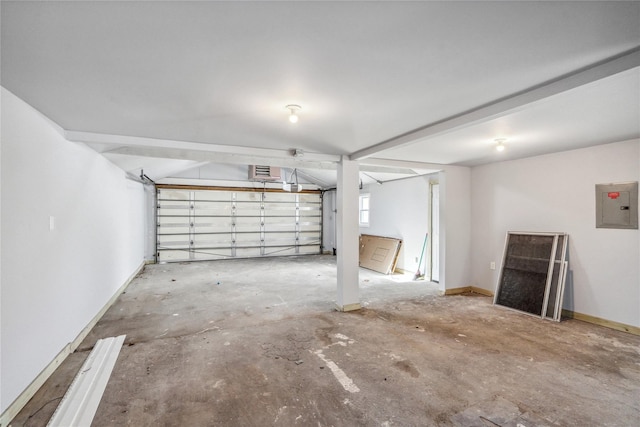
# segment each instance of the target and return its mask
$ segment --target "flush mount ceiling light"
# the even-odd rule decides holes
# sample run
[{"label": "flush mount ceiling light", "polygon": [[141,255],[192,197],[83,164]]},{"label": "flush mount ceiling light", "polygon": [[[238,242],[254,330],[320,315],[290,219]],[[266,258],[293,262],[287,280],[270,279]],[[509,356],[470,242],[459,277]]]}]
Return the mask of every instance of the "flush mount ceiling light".
[{"label": "flush mount ceiling light", "polygon": [[500,138],[495,140],[497,144],[496,146],[496,150],[499,152],[500,152],[504,151],[505,147],[504,142],[507,140],[504,138]]},{"label": "flush mount ceiling light", "polygon": [[285,107],[286,108],[290,111],[289,121],[292,123],[297,123],[299,118],[297,114],[297,112],[301,109],[301,105],[292,104],[290,104]]}]

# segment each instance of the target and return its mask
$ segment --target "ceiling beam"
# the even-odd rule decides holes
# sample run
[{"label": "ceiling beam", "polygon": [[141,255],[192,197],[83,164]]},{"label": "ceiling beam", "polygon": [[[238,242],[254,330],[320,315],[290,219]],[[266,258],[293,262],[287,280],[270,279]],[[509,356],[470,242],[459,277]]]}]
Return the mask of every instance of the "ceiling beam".
[{"label": "ceiling beam", "polygon": [[352,160],[361,160],[386,150],[402,147],[423,140],[498,118],[517,111],[527,105],[558,94],[611,76],[640,66],[640,46],[624,53],[519,92],[436,122],[424,126],[414,130],[355,152],[348,157]]},{"label": "ceiling beam", "polygon": [[122,146],[124,147],[118,147],[103,153],[104,155],[111,154],[117,154],[137,156],[169,159],[192,160],[200,162],[232,164],[273,166],[296,168],[327,169],[336,169],[336,162],[326,161],[314,161],[308,160],[302,161],[292,156],[284,157],[277,157],[248,154],[195,150],[190,148],[180,147]]},{"label": "ceiling beam", "polygon": [[271,158],[278,159],[293,159],[300,164],[307,161],[316,162],[332,162],[336,163],[340,160],[340,156],[326,154],[305,152],[303,157],[293,157],[293,150],[284,150],[226,145],[191,142],[175,140],[128,136],[65,130],[66,140],[91,144],[99,144],[104,147],[104,152],[113,152],[108,146],[127,147],[138,147],[168,149],[177,149],[221,154]]},{"label": "ceiling beam", "polygon": [[[279,157],[265,157],[253,155],[244,155],[232,153],[224,153],[180,148],[137,146],[120,146],[101,154],[107,156],[112,154],[182,160],[191,160],[200,162],[230,164],[273,166],[304,169],[337,170],[337,163],[329,161],[312,161],[307,158],[307,153],[305,153],[305,160],[300,160],[291,156],[287,158]],[[391,165],[361,165],[359,170],[369,172],[392,173],[410,175],[417,174],[410,168]]]},{"label": "ceiling beam", "polygon": [[409,161],[389,159],[384,159],[368,157],[358,161],[361,171],[364,167],[373,166],[377,166],[393,168],[405,168],[423,172],[423,171],[434,172],[440,171],[445,169],[450,166],[444,164]]}]

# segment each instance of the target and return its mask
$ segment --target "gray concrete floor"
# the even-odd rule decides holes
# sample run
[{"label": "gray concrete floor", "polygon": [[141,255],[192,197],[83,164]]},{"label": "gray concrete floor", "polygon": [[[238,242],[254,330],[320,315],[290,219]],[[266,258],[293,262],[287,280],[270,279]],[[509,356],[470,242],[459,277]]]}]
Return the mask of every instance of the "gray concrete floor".
[{"label": "gray concrete floor", "polygon": [[572,320],[554,323],[492,305],[491,298],[475,295],[439,296],[436,284],[411,280],[413,275],[389,277],[365,270],[360,272],[362,310],[348,313],[335,312],[335,258],[329,255],[296,258],[237,260],[148,266],[111,308],[74,354],[70,355],[13,422],[12,426],[44,426],[98,338],[127,334],[126,340],[92,425],[97,426],[509,426],[640,426],[640,337]]}]

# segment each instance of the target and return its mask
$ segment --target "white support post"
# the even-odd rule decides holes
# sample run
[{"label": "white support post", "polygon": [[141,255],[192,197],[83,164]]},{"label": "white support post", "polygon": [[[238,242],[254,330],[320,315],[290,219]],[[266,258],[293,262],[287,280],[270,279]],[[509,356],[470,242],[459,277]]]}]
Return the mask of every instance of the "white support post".
[{"label": "white support post", "polygon": [[348,311],[360,309],[359,292],[359,171],[357,162],[349,160],[348,156],[342,156],[338,168],[336,201],[337,205],[337,212],[336,216],[337,228],[337,310],[342,311]]}]

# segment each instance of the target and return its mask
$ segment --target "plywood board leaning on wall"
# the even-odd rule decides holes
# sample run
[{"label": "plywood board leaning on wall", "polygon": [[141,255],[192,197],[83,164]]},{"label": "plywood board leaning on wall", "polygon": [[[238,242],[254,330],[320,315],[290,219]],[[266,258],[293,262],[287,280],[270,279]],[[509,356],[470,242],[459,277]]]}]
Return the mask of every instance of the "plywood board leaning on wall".
[{"label": "plywood board leaning on wall", "polygon": [[402,240],[393,238],[363,234],[360,237],[360,244],[359,263],[360,267],[370,269],[385,274],[390,274],[394,272],[397,262]]}]

